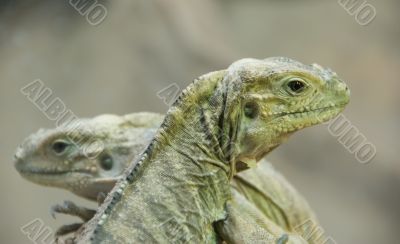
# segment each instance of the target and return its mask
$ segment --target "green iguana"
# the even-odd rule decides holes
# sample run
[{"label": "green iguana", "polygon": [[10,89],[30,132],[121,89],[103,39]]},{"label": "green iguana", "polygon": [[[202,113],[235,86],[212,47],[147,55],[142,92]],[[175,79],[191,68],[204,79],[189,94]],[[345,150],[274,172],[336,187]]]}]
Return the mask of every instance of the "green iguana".
[{"label": "green iguana", "polygon": [[[225,228],[231,224],[235,225],[240,217],[246,218],[250,215],[236,210],[248,203],[232,198],[237,195],[231,191],[230,181],[237,171],[243,170],[252,165],[281,143],[291,134],[297,130],[325,121],[337,115],[349,101],[349,92],[347,86],[332,72],[317,65],[307,66],[286,58],[271,58],[263,60],[245,59],[234,63],[228,69],[210,73],[199,78],[183,92],[181,96],[170,109],[164,121],[140,159],[130,165],[97,212],[94,218],[89,221],[76,241],[84,243],[181,242],[199,242],[212,243],[217,241],[218,236],[228,241],[233,229]],[[248,233],[250,238],[255,233]]]},{"label": "green iguana", "polygon": [[[143,151],[153,137],[156,130],[161,124],[164,116],[158,114],[142,112],[123,116],[109,115],[103,115],[90,119],[79,120],[79,130],[70,131],[68,125],[48,130],[41,130],[27,138],[17,151],[16,156],[17,160],[15,166],[22,176],[29,180],[42,185],[59,187],[69,190],[74,193],[92,200],[101,193],[107,193],[116,182],[122,173],[123,169]],[[264,215],[257,218],[267,218],[289,233],[296,233],[304,237],[307,236],[306,229],[300,228],[305,221],[309,220],[317,224],[315,216],[304,199],[266,160],[262,160],[261,165],[257,168],[241,172],[233,178],[232,187],[247,200],[257,207]],[[94,140],[100,140],[104,146],[102,153],[96,158],[86,158],[78,144],[86,135],[90,135]],[[86,221],[92,218],[96,211],[76,206],[71,202],[67,201],[62,205],[57,205],[53,208],[54,212],[66,213],[77,216]],[[57,231],[56,236],[67,234],[78,229],[80,224],[64,225]]]},{"label": "green iguana", "polygon": [[236,171],[244,169],[265,156],[270,151],[286,140],[289,135],[298,130],[327,120],[337,115],[349,101],[349,91],[346,85],[332,72],[317,65],[308,66],[287,58],[270,58],[265,60],[245,59],[233,63],[228,69],[214,72],[201,76],[185,90],[169,110],[161,126],[139,160],[131,164],[97,211],[96,215],[89,221],[84,230],[77,238],[77,243],[124,243],[147,242],[189,242],[214,243],[218,241],[218,237],[226,238],[228,232],[225,223],[234,223],[238,213],[235,209],[239,203],[232,198],[230,182]]}]

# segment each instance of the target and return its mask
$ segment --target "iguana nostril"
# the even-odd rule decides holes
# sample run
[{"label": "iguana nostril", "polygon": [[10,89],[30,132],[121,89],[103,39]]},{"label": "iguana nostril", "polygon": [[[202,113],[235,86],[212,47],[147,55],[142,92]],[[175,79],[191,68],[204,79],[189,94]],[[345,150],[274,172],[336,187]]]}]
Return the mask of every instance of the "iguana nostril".
[{"label": "iguana nostril", "polygon": [[25,165],[26,165],[23,160],[23,159],[18,157],[17,155],[14,155],[14,159],[13,163],[15,168],[18,172],[22,172],[20,171],[23,170]]},{"label": "iguana nostril", "polygon": [[23,157],[23,148],[20,146],[19,146],[16,151],[13,157],[15,161],[21,160]]},{"label": "iguana nostril", "polygon": [[348,86],[344,83],[339,81],[337,81],[335,86],[336,90],[342,92],[342,91],[346,91],[348,90]]}]

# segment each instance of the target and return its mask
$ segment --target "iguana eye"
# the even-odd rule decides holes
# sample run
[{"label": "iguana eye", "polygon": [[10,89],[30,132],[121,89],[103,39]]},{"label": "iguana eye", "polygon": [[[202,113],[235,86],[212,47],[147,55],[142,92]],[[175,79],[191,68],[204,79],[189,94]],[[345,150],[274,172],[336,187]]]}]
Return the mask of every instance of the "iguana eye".
[{"label": "iguana eye", "polygon": [[289,80],[286,85],[290,93],[295,95],[299,94],[304,91],[307,86],[307,84],[302,80],[298,78],[294,78],[294,79]]},{"label": "iguana eye", "polygon": [[58,155],[60,155],[64,153],[69,146],[70,144],[67,142],[62,140],[58,140],[54,142],[51,147],[54,152]]},{"label": "iguana eye", "polygon": [[106,155],[101,156],[100,161],[100,165],[102,169],[107,170],[111,170],[113,166],[113,159],[108,154],[104,154]]}]

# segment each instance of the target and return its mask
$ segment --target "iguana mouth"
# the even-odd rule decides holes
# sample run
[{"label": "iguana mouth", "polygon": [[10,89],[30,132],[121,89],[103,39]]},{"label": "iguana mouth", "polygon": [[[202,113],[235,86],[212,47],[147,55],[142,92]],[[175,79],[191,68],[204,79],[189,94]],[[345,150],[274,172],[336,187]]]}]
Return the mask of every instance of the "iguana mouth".
[{"label": "iguana mouth", "polygon": [[18,171],[22,174],[42,175],[49,175],[47,176],[56,175],[63,175],[71,173],[78,173],[87,174],[90,172],[83,170],[77,170],[59,171],[55,171],[40,169],[21,169]]},{"label": "iguana mouth", "polygon": [[278,117],[289,115],[299,114],[303,114],[313,112],[321,111],[321,112],[329,110],[341,108],[345,106],[347,104],[335,104],[337,105],[328,106],[320,108],[313,109],[309,110],[298,111],[290,112],[284,112],[280,114],[278,114]]},{"label": "iguana mouth", "polygon": [[32,170],[24,170],[19,172],[22,172],[20,173],[27,174],[32,174],[49,175],[61,175],[66,174],[71,172],[69,171],[48,171]]}]

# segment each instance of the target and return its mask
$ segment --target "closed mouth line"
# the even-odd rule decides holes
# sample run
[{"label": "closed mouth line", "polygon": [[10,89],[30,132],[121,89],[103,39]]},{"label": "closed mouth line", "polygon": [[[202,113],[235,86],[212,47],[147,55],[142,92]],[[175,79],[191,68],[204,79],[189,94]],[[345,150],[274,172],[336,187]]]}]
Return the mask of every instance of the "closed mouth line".
[{"label": "closed mouth line", "polygon": [[51,171],[45,170],[41,171],[40,169],[35,169],[37,170],[20,170],[20,173],[26,174],[49,175],[62,175],[70,173],[82,173],[84,174],[89,172],[84,171],[80,171],[76,170],[72,171]]},{"label": "closed mouth line", "polygon": [[32,170],[20,170],[21,173],[37,174],[52,175],[59,175],[69,173],[72,171],[48,171]]},{"label": "closed mouth line", "polygon": [[344,104],[339,104],[337,105],[324,107],[310,110],[299,111],[293,112],[287,112],[279,114],[278,116],[283,116],[288,115],[299,114],[313,112],[318,111],[322,111],[332,109],[338,108],[344,106]]}]

